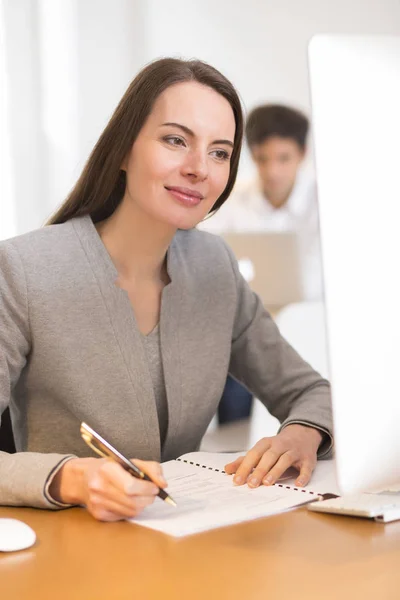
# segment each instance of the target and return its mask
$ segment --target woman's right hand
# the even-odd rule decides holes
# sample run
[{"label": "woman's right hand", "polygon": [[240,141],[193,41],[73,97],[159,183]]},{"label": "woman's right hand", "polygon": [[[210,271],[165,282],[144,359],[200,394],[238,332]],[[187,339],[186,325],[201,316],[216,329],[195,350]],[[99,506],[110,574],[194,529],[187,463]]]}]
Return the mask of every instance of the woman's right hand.
[{"label": "woman's right hand", "polygon": [[54,478],[49,489],[50,494],[55,500],[67,504],[85,505],[90,514],[100,521],[115,521],[135,517],[147,506],[153,503],[160,488],[164,488],[167,484],[163,476],[160,464],[156,462],[134,459],[135,463],[147,474],[152,478],[155,483],[135,478],[126,471],[117,463],[109,459],[85,458],[78,458],[70,460],[64,464]]}]

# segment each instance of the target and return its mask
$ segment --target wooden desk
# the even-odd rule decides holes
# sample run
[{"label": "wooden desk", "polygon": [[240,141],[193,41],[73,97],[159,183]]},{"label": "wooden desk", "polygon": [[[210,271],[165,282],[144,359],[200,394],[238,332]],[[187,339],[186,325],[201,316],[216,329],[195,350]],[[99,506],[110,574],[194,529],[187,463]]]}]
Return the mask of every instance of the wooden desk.
[{"label": "wooden desk", "polygon": [[303,508],[284,514],[180,539],[171,538],[160,533],[124,522],[110,524],[97,522],[81,508],[52,512],[29,509],[0,508],[0,517],[20,518],[33,527],[38,537],[37,545],[24,551],[0,555],[0,596],[2,600],[46,600],[51,598],[74,600],[195,599],[342,600],[352,599],[373,600],[398,600],[400,596],[400,522],[383,525],[366,520],[311,513]]}]

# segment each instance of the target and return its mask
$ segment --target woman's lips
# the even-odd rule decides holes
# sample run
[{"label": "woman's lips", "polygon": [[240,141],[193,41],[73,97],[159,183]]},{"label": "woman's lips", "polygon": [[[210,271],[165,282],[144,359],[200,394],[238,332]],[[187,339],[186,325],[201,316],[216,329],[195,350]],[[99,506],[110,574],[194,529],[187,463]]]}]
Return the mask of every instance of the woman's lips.
[{"label": "woman's lips", "polygon": [[193,207],[199,205],[203,198],[204,198],[202,194],[195,190],[191,190],[187,188],[175,187],[164,187],[173,197],[185,206],[189,207]]}]

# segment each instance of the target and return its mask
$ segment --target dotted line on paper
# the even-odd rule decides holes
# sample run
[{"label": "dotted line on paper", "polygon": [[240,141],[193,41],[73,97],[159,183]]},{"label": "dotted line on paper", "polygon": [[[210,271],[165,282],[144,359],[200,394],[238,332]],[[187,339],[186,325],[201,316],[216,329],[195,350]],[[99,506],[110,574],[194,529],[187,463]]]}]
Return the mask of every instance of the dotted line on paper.
[{"label": "dotted line on paper", "polygon": [[[224,470],[215,468],[205,465],[184,459],[178,458],[175,460],[182,462],[208,470],[219,472],[224,474],[226,473]],[[291,490],[299,491],[303,493],[311,494],[312,495],[319,496],[319,494],[317,493],[303,488],[301,489],[283,484],[275,483],[274,486],[283,488]]]},{"label": "dotted line on paper", "polygon": [[209,470],[225,473],[225,471],[221,469],[214,468],[206,465],[201,465],[201,464],[186,460],[185,459],[177,458],[176,460],[183,462]]},{"label": "dotted line on paper", "polygon": [[272,485],[279,487],[291,490],[299,491],[303,493],[311,494],[312,495],[319,496],[319,494],[315,492],[302,488],[300,489],[296,487],[289,486],[277,483],[276,483]]}]

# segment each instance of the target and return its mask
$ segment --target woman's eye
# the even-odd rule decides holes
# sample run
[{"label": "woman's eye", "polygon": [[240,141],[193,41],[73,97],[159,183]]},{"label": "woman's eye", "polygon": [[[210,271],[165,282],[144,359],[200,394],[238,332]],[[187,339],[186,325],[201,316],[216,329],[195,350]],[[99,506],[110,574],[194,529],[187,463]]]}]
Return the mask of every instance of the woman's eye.
[{"label": "woman's eye", "polygon": [[164,140],[165,141],[171,145],[176,146],[183,146],[184,144],[184,140],[181,138],[177,136],[168,136],[163,138]]},{"label": "woman's eye", "polygon": [[223,150],[216,150],[211,153],[217,158],[217,159],[223,161],[228,160],[230,159],[230,155],[227,151]]}]

